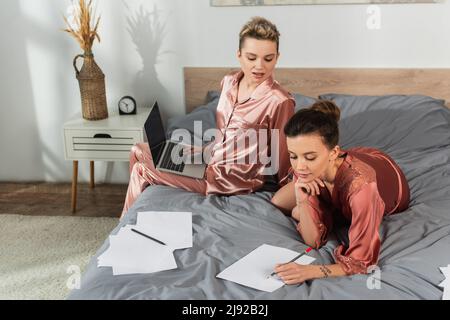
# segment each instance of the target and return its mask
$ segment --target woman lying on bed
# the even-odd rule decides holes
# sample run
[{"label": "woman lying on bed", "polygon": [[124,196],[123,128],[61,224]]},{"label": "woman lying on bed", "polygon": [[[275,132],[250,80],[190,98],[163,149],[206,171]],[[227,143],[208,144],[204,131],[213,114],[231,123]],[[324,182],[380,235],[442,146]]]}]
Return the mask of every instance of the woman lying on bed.
[{"label": "woman lying on bed", "polygon": [[[216,114],[218,133],[215,140],[204,153],[209,160],[204,179],[196,179],[159,171],[155,169],[149,149],[148,144],[144,143],[135,145],[132,149],[130,157],[130,180],[123,210],[122,216],[126,213],[138,196],[149,185],[165,185],[203,194],[223,194],[227,195],[249,193],[261,188],[266,180],[263,174],[264,167],[260,162],[254,163],[238,161],[248,157],[253,148],[238,150],[234,149],[235,143],[238,147],[243,140],[245,145],[245,133],[250,129],[258,130],[263,129],[268,133],[274,129],[280,132],[278,144],[280,157],[277,177],[280,182],[287,181],[289,162],[285,138],[281,131],[285,124],[294,113],[295,102],[289,93],[285,90],[273,79],[272,74],[279,56],[279,33],[275,25],[263,18],[257,17],[247,23],[240,32],[239,47],[237,54],[241,67],[241,71],[225,76],[222,82],[222,90]],[[271,141],[269,136],[266,148],[270,146]],[[260,145],[260,150],[265,148]]]},{"label": "woman lying on bed", "polygon": [[292,167],[293,181],[286,185],[273,196],[272,203],[285,212],[289,212],[298,223],[297,229],[307,245],[317,249],[327,242],[327,235],[331,230],[334,221],[342,217],[351,223],[349,230],[349,246],[340,245],[334,252],[336,264],[330,265],[301,265],[293,263],[275,266],[275,271],[286,284],[297,284],[309,279],[367,273],[370,266],[377,264],[380,250],[380,239],[378,231],[383,217],[392,214],[406,210],[409,204],[409,187],[405,177],[398,165],[387,155],[377,149],[365,147],[353,148],[342,150],[338,145],[339,136],[338,123],[340,116],[340,109],[331,101],[320,100],[309,108],[300,110],[289,120],[284,129]]}]

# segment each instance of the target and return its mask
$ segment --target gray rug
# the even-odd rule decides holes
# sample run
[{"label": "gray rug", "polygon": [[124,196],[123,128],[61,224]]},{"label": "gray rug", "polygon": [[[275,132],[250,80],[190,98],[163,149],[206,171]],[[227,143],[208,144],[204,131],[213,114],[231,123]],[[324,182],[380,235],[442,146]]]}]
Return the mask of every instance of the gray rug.
[{"label": "gray rug", "polygon": [[76,286],[79,276],[79,272],[83,272],[90,259],[102,244],[110,232],[119,222],[119,218],[93,217],[70,217],[65,216],[53,217],[9,215],[0,215],[0,299],[64,299],[70,291],[71,287]]}]

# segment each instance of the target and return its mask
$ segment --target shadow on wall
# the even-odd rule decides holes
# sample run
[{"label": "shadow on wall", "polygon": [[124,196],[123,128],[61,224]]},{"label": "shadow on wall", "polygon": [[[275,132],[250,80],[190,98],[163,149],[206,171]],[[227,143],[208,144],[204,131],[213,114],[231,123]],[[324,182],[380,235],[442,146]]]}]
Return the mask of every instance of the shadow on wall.
[{"label": "shadow on wall", "polygon": [[[139,108],[150,108],[156,99],[161,100],[168,96],[168,92],[158,79],[158,74],[156,69],[156,65],[161,62],[162,56],[171,53],[170,51],[161,51],[166,33],[166,22],[161,22],[159,12],[156,5],[154,5],[152,13],[141,4],[138,9],[131,8],[124,0],[123,4],[127,11],[126,27],[129,35],[136,48],[136,50],[142,62],[142,69],[138,71],[133,82],[132,86]],[[104,182],[108,183],[111,182],[115,165],[123,165],[120,163],[108,162],[104,174]],[[162,111],[164,117],[164,108]]]},{"label": "shadow on wall", "polygon": [[0,28],[0,37],[3,43],[7,44],[8,50],[3,50],[0,62],[1,73],[0,94],[2,101],[0,108],[0,147],[1,151],[0,162],[0,180],[7,181],[25,180],[28,176],[38,180],[43,177],[44,167],[43,159],[40,155],[40,136],[38,127],[35,102],[33,98],[33,90],[27,52],[27,38],[30,26],[21,13],[20,2],[16,0],[3,0],[2,5],[5,10],[0,10],[0,20],[6,27]]},{"label": "shadow on wall", "polygon": [[[142,69],[136,74],[133,86],[135,90],[137,98],[141,106],[150,108],[156,99],[161,102],[168,96],[168,92],[158,79],[158,75],[156,67],[164,55],[171,53],[171,51],[162,51],[165,36],[166,36],[166,22],[162,22],[156,4],[151,13],[141,5],[135,12],[129,14],[127,21],[127,30],[131,38],[142,61]],[[124,5],[130,12],[131,10],[124,1]],[[164,107],[161,112],[164,114]]]},{"label": "shadow on wall", "polygon": [[[63,39],[67,44],[72,43],[72,39],[63,34],[61,30],[63,26],[61,20],[53,21],[47,26],[38,19],[27,19],[26,26],[27,43],[31,46],[26,50],[31,51],[29,61],[33,64],[32,68],[38,70],[41,62],[38,57],[40,52],[51,58],[44,61],[48,74],[43,76],[44,83],[38,85],[39,90],[34,90],[34,96],[37,121],[40,133],[40,154],[43,164],[42,177],[38,180],[53,181],[66,180],[69,175],[70,165],[63,160],[64,148],[62,136],[62,122],[74,112],[68,106],[73,97],[72,93],[65,84],[69,80],[76,81],[72,65],[73,54],[68,45],[61,46],[61,42],[54,40],[59,38]],[[48,0],[40,4],[42,12],[46,12],[46,17],[60,17],[62,9],[66,8],[65,4],[55,5]],[[33,82],[42,81],[34,77]],[[74,86],[76,94],[78,88]]]}]

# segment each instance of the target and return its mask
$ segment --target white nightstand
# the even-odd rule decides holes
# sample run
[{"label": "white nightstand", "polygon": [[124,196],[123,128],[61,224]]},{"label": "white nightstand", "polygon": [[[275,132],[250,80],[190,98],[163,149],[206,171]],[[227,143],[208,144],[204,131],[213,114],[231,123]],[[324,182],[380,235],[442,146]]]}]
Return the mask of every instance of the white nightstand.
[{"label": "white nightstand", "polygon": [[76,118],[65,123],[63,128],[64,132],[65,160],[73,160],[72,201],[72,212],[76,211],[77,188],[78,172],[78,160],[90,160],[90,184],[91,188],[95,188],[94,175],[94,161],[129,161],[129,153],[132,146],[137,143],[144,141],[144,124],[148,116],[150,109],[146,108],[139,108],[136,115],[120,115],[116,112],[109,111],[109,118],[97,121],[90,121],[82,119],[81,114]]}]

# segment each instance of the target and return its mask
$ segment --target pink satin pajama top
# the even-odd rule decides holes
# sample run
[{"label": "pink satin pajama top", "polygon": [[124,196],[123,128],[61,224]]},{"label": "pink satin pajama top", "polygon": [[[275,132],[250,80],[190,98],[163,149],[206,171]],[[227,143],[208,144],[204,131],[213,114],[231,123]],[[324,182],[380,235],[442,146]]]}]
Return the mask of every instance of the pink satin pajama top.
[{"label": "pink satin pajama top", "polygon": [[[380,242],[379,229],[383,216],[403,211],[408,208],[410,195],[408,183],[403,173],[396,163],[387,155],[377,149],[361,147],[348,149],[341,156],[345,157],[336,174],[333,190],[331,195],[327,188],[320,187],[320,196],[309,196],[308,203],[312,209],[310,212],[320,235],[316,242],[318,248],[326,242],[328,232],[332,229],[334,219],[339,215],[351,223],[349,230],[349,244],[348,248],[341,245],[336,248],[334,253],[336,262],[341,265],[346,274],[367,273],[368,266],[377,265],[380,249]],[[298,179],[294,171],[294,182]]]},{"label": "pink satin pajama top", "polygon": [[[247,101],[237,102],[239,81],[243,76],[243,71],[226,75],[222,81],[222,90],[217,109],[216,116],[217,127],[220,131],[213,143],[210,160],[206,172],[206,194],[235,194],[252,192],[262,187],[265,181],[265,174],[264,169],[267,165],[259,161],[253,162],[248,159],[251,154],[269,149],[279,158],[278,169],[274,173],[281,185],[286,182],[290,165],[286,142],[283,130],[285,124],[294,113],[295,102],[290,94],[279,85],[271,76],[257,87]],[[261,135],[266,135],[266,143],[248,139],[249,131],[257,132],[259,141]],[[275,136],[277,148],[269,148]],[[271,130],[278,130],[278,136],[271,135]],[[239,147],[245,145],[245,148]]]}]

